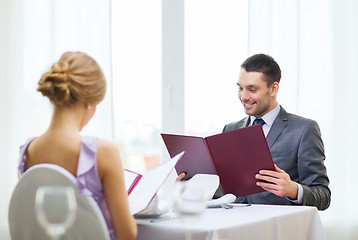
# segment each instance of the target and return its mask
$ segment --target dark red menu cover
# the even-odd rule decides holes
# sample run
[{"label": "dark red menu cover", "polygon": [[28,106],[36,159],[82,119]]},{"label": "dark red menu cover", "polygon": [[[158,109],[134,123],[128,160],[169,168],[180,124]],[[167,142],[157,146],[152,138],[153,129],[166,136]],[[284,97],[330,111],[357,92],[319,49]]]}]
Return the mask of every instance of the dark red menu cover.
[{"label": "dark red menu cover", "polygon": [[185,153],[181,160],[175,167],[178,174],[185,172],[187,173],[185,179],[190,178],[196,174],[217,174],[220,178],[220,184],[224,194],[231,193],[238,197],[264,191],[262,188],[257,186],[255,176],[261,169],[275,170],[272,159],[261,125],[255,125],[249,127],[238,129],[223,133],[206,137],[200,137],[170,134],[161,134],[170,156],[172,157],[185,150]]}]

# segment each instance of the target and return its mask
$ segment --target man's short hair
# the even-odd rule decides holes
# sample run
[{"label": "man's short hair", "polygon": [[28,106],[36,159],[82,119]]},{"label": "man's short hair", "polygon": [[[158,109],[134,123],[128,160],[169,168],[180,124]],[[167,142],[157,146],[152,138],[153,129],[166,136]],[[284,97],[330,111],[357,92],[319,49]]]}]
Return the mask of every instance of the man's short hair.
[{"label": "man's short hair", "polygon": [[279,84],[281,77],[281,71],[279,66],[275,60],[270,56],[265,54],[256,54],[248,58],[241,64],[241,68],[248,72],[260,72],[264,74],[266,76],[264,80],[266,81],[268,86],[271,86],[274,82],[278,82]]}]

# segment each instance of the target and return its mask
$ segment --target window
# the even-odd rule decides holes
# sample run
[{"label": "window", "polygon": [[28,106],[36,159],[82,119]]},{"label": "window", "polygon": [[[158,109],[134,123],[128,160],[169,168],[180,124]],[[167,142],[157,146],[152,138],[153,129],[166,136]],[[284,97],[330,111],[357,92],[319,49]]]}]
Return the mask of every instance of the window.
[{"label": "window", "polygon": [[[113,75],[113,92],[115,123],[115,137],[120,149],[124,163],[124,167],[142,173],[160,164],[162,150],[164,146],[160,133],[164,128],[166,121],[179,121],[174,124],[169,123],[170,129],[174,129],[177,123],[178,127],[175,133],[184,133],[181,126],[185,126],[185,133],[205,135],[219,133],[225,124],[239,119],[244,115],[237,97],[237,88],[236,84],[239,73],[241,63],[247,56],[248,1],[209,1],[205,0],[185,1],[184,6],[184,18],[180,11],[183,3],[173,2],[166,2],[162,9],[162,0],[151,1],[141,0],[133,2],[132,1],[112,1],[112,53]],[[162,46],[176,46],[184,46],[184,74],[185,81],[179,77],[175,80],[184,81],[185,89],[178,88],[175,83],[165,81],[173,81],[169,74],[177,75],[181,59],[180,48],[174,49],[165,48],[163,55],[171,59],[162,65]],[[162,104],[172,100],[181,102],[168,112],[162,112]],[[162,76],[164,85],[168,83],[170,93],[162,94],[167,89],[162,87]],[[172,40],[174,44],[162,43],[162,34],[168,42]],[[162,118],[162,114],[174,114],[169,118]],[[180,32],[181,23],[184,23],[184,32]],[[167,75],[162,75],[162,67],[166,70]],[[180,112],[183,105],[185,119]],[[169,57],[178,54],[178,59],[173,59]],[[172,27],[167,24],[175,24],[180,23]],[[175,38],[171,34],[174,28]],[[168,11],[163,16],[161,11]],[[173,9],[177,10],[172,14]]]},{"label": "window", "polygon": [[161,0],[148,1],[144,0],[128,1],[122,0],[120,1],[112,1],[112,51],[114,116],[115,120],[115,138],[119,146],[124,164],[124,167],[138,172],[142,172],[155,166],[160,164],[160,160],[162,141],[160,136],[161,116]]},{"label": "window", "polygon": [[245,115],[237,96],[237,87],[236,83],[239,77],[240,65],[247,57],[248,15],[248,1],[241,1],[233,0],[229,1],[199,0],[194,1],[185,1],[185,118],[185,133],[206,136],[212,134],[220,133],[225,124],[241,119]]}]

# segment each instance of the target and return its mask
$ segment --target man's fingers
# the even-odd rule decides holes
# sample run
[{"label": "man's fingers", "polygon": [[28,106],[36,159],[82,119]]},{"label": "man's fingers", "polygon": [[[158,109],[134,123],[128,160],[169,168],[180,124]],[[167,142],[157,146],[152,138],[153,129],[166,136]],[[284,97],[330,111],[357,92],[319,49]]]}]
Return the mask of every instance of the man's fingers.
[{"label": "man's fingers", "polygon": [[268,176],[276,178],[281,178],[281,174],[283,173],[280,172],[268,170],[261,170],[260,169],[259,174],[263,176]]},{"label": "man's fingers", "polygon": [[185,177],[186,173],[185,172],[181,172],[183,173],[180,173],[176,179],[176,181],[180,181]]},{"label": "man's fingers", "polygon": [[255,175],[256,179],[258,179],[262,181],[266,181],[273,184],[277,184],[276,183],[277,178],[274,178],[270,176],[266,175],[257,174]]},{"label": "man's fingers", "polygon": [[276,171],[281,173],[285,173],[285,171],[281,169],[275,164],[274,164]]}]

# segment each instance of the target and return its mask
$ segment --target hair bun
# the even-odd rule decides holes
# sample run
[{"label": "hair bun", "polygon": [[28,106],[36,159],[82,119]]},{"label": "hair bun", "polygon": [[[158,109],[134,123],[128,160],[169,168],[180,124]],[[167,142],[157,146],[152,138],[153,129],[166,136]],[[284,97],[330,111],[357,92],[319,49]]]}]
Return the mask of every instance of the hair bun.
[{"label": "hair bun", "polygon": [[94,59],[84,53],[78,52],[65,52],[57,62],[52,65],[50,71],[43,74],[38,84],[37,90],[50,99],[50,101],[56,105],[71,105],[79,101],[94,104],[99,103],[104,97],[106,89],[106,83],[102,72],[99,66]]},{"label": "hair bun", "polygon": [[60,60],[60,61],[57,62],[52,65],[51,70],[54,73],[62,73],[67,72],[69,67],[68,63]]},{"label": "hair bun", "polygon": [[38,91],[40,91],[43,96],[47,96],[53,103],[61,105],[65,103],[69,100],[70,96],[70,92],[69,85],[70,80],[68,72],[68,63],[60,61],[52,65],[51,70],[43,75],[40,80],[38,84],[39,84]]}]

